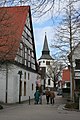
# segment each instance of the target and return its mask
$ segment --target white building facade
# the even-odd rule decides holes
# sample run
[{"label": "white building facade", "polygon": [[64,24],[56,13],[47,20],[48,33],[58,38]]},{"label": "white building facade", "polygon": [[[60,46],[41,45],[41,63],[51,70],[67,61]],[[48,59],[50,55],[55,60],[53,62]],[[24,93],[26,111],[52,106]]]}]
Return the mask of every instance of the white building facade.
[{"label": "white building facade", "polygon": [[[7,64],[7,71],[6,68],[5,70],[6,66],[2,66],[2,69],[0,71],[0,102],[9,103],[14,103],[19,102],[19,90],[20,88],[18,87],[21,87],[20,93],[21,95],[21,101],[24,101],[29,100],[29,95],[31,100],[32,99],[34,98],[34,94],[36,86],[35,82],[37,77],[37,74],[29,71],[25,69],[22,69],[22,68],[15,65],[9,64]],[[19,86],[20,82],[20,77],[18,73],[20,69],[21,72],[22,70],[21,85],[22,86]]]},{"label": "white building facade", "polygon": [[[34,93],[36,89],[36,81],[38,73],[37,68],[36,56],[35,49],[34,38],[33,33],[31,16],[30,7],[28,6],[15,6],[17,7],[12,7],[0,8],[0,10],[1,10],[5,11],[2,13],[5,15],[4,12],[6,12],[8,17],[9,15],[10,19],[6,19],[5,23],[10,24],[14,27],[11,28],[11,27],[8,28],[8,32],[6,27],[6,32],[4,30],[4,35],[7,31],[8,38],[8,39],[5,46],[3,46],[3,50],[0,46],[0,83],[0,102],[9,103],[14,103],[19,102],[19,103],[23,101],[29,100],[34,98]],[[6,40],[7,39],[3,36],[4,40],[3,38],[4,43]],[[6,16],[4,16],[5,18],[7,17]],[[3,58],[4,56],[4,60]]]}]

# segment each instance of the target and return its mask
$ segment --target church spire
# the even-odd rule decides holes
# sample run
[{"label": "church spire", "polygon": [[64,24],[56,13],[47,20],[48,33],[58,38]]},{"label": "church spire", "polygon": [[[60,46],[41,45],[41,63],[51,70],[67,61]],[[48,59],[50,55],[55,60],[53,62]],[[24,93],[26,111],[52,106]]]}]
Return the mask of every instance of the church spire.
[{"label": "church spire", "polygon": [[49,54],[50,51],[49,50],[47,40],[46,31],[45,34],[44,43],[42,53],[42,54],[46,53],[44,54]]},{"label": "church spire", "polygon": [[43,44],[42,56],[41,55],[40,59],[53,59],[50,55],[50,53],[47,40],[46,32],[45,32],[44,45]]}]

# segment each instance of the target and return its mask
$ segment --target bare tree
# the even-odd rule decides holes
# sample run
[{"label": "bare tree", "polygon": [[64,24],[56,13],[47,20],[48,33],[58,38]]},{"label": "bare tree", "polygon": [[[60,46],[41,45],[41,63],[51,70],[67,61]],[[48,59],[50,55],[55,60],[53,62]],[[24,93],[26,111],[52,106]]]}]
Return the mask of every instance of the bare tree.
[{"label": "bare tree", "polygon": [[[70,1],[69,2],[69,3],[65,9],[64,8],[65,14],[64,16],[63,14],[63,19],[61,24],[60,22],[60,25],[57,31],[56,37],[55,44],[52,44],[51,47],[53,47],[58,50],[59,58],[61,58],[63,60],[67,60],[68,63],[68,59],[67,57],[70,52],[70,62],[72,78],[71,85],[72,83],[72,98],[74,102],[74,72],[72,58],[72,52],[77,43],[80,41],[79,34],[80,27],[79,25],[80,13],[76,11],[79,11],[75,9],[77,8],[74,7],[74,2]],[[57,51],[56,54],[57,56]]]},{"label": "bare tree", "polygon": [[47,75],[51,78],[53,79],[51,79],[53,82],[55,88],[56,86],[56,82],[59,80],[57,79],[56,78],[57,75],[61,75],[62,70],[65,66],[61,63],[56,60],[55,59],[51,65],[48,65],[47,71]]},{"label": "bare tree", "polygon": [[2,0],[0,3],[1,6],[9,6],[13,5],[11,6],[22,5],[30,5],[32,10],[32,14],[36,17],[38,17],[38,18],[44,15],[49,12],[51,12],[52,13],[54,9],[55,5],[56,7],[56,3],[58,4],[57,8],[58,6],[57,10],[59,10],[62,2],[66,0],[56,0],[58,1],[54,0]]},{"label": "bare tree", "polygon": [[[54,19],[54,16],[58,16],[61,12],[65,5],[69,0],[3,0],[0,2],[0,6],[10,6],[25,5],[30,5],[31,6],[32,14],[33,16],[39,19],[40,17],[46,15],[44,14],[49,13],[51,17],[51,19]],[[75,3],[80,2],[80,0],[70,0]]]}]

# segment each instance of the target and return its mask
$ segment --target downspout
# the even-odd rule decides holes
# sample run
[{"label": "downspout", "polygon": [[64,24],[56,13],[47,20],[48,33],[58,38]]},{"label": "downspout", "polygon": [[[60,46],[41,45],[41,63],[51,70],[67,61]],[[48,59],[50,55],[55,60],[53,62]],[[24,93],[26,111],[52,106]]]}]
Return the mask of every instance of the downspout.
[{"label": "downspout", "polygon": [[7,101],[8,93],[8,64],[6,62],[6,96],[5,101],[7,104],[8,99]]}]

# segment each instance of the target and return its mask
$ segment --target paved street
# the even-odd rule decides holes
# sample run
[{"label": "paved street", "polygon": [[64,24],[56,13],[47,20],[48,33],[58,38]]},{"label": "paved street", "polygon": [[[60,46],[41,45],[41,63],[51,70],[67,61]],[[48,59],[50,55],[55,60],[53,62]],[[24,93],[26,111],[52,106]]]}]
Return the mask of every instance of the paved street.
[{"label": "paved street", "polygon": [[40,105],[34,105],[34,102],[31,102],[30,106],[28,103],[19,104],[9,105],[4,105],[4,109],[2,110],[0,110],[0,120],[63,120],[61,119],[68,120],[79,120],[80,118],[80,112],[76,111],[71,111],[63,110],[62,108],[65,103],[65,99],[64,101],[61,96],[56,96],[55,100],[55,104],[53,105],[48,104],[48,106],[46,103],[45,96],[43,96],[43,103],[42,105],[38,104]]}]

